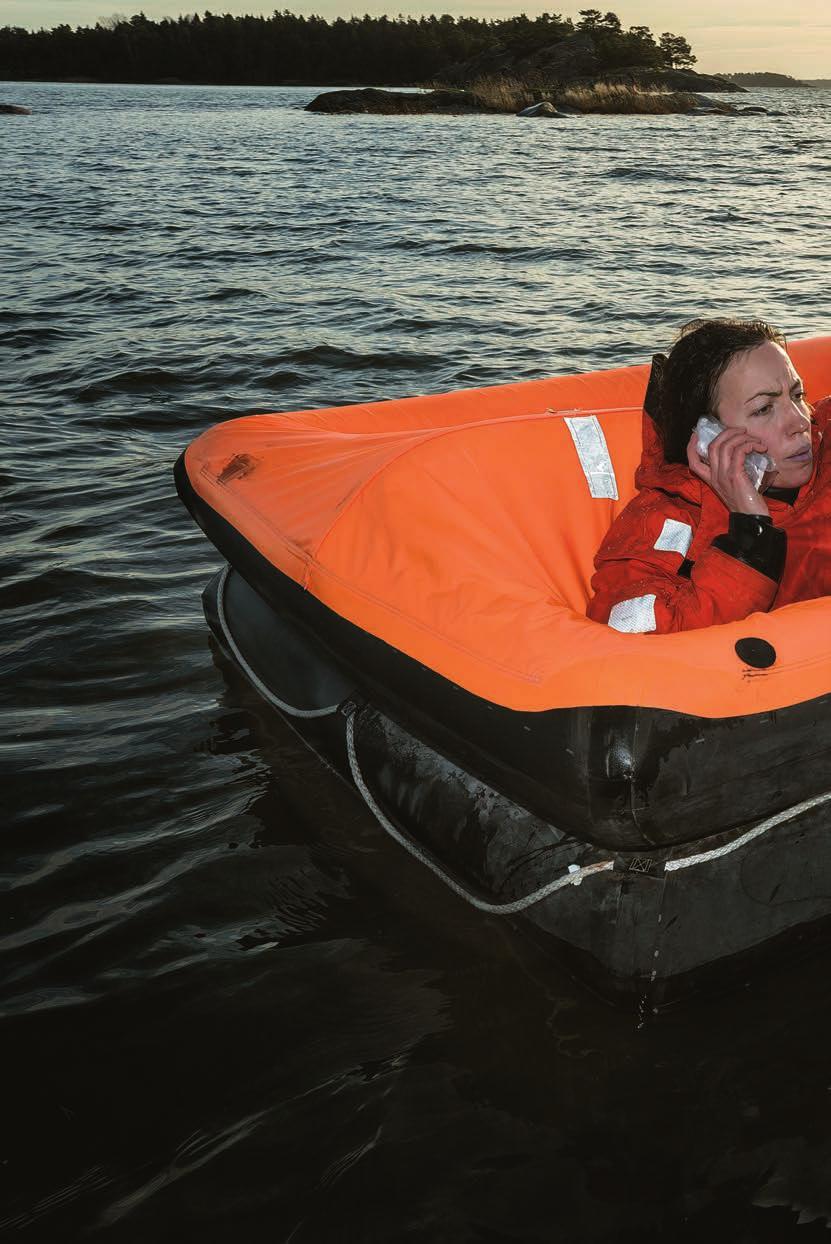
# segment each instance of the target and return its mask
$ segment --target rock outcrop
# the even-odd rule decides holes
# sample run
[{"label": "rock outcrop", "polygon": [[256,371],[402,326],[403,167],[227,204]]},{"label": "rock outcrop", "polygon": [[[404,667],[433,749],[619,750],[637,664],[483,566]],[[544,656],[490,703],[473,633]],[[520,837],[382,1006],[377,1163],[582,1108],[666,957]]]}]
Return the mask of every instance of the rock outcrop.
[{"label": "rock outcrop", "polygon": [[557,107],[550,101],[543,101],[528,106],[520,110],[517,115],[521,117],[535,117],[566,118],[576,115],[576,110],[565,111]]},{"label": "rock outcrop", "polygon": [[732,116],[764,114],[767,110],[757,107],[739,108],[728,102],[686,92],[661,92],[656,95],[629,91],[624,83],[617,92],[576,90],[562,99],[540,100],[527,104],[527,91],[524,102],[511,101],[510,92],[495,91],[490,99],[471,91],[445,89],[428,92],[387,91],[375,88],[333,90],[322,93],[306,105],[306,110],[330,114],[365,113],[380,115],[400,115],[496,113],[555,119],[599,113],[637,115],[641,113],[653,114],[720,115]]},{"label": "rock outcrop", "polygon": [[397,115],[438,113],[451,115],[475,112],[504,112],[505,109],[489,103],[473,93],[461,90],[441,89],[428,92],[408,92],[383,90],[376,88],[329,90],[315,97],[305,108],[310,111],[330,113],[365,113]]}]

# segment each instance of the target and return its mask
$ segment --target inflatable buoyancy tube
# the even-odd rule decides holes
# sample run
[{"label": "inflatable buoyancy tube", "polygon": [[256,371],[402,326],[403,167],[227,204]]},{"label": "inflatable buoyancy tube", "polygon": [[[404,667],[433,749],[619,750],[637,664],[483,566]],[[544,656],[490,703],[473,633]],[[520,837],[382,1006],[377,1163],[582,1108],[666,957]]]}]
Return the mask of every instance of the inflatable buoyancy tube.
[{"label": "inflatable buoyancy tube", "polygon": [[[669,635],[626,635],[585,618],[595,552],[607,528],[634,493],[647,367],[632,368],[383,403],[238,419],[208,430],[187,449],[175,467],[179,495],[231,567],[205,589],[205,612],[220,643],[268,700],[353,783],[385,829],[475,906],[519,920],[536,935],[566,947],[607,992],[627,993],[683,980],[761,945],[819,930],[831,912],[831,852],[824,846],[831,801],[831,649],[831,599],[809,600],[728,625]],[[789,348],[812,401],[831,391],[831,339],[811,339]]]}]

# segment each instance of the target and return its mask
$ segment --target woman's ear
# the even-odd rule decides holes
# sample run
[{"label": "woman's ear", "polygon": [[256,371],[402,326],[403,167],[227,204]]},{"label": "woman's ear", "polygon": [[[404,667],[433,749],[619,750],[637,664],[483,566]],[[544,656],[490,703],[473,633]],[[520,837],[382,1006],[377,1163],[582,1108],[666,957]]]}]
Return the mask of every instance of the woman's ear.
[{"label": "woman's ear", "polygon": [[668,360],[665,354],[658,353],[653,356],[650,374],[644,399],[643,408],[656,425],[658,421],[657,417],[659,408],[661,385],[665,366]]}]

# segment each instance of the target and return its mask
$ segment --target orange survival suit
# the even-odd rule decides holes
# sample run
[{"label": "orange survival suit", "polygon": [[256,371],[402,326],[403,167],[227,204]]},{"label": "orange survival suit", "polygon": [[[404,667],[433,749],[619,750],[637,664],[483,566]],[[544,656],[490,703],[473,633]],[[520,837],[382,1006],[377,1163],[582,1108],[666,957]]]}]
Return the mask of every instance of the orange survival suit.
[{"label": "orange survival suit", "polygon": [[643,455],[634,480],[639,492],[613,523],[596,556],[588,616],[622,631],[667,633],[740,620],[755,612],[831,593],[831,452],[822,436],[831,417],[831,398],[826,398],[814,408],[814,470],[810,481],[797,492],[765,492],[771,519],[730,513],[712,489],[684,466],[665,462],[660,439],[650,417],[644,412]]}]

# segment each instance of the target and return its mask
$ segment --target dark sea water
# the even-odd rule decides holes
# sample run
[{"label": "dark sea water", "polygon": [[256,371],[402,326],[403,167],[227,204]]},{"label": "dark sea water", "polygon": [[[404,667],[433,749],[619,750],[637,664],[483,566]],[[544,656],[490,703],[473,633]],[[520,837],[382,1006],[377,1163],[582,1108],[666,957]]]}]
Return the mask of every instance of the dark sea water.
[{"label": "dark sea water", "polygon": [[27,1240],[367,1242],[587,1242],[821,1240],[831,1224],[831,960],[827,951],[645,1025],[605,1007],[502,925],[467,908],[384,836],[370,816],[212,653],[198,595],[220,560],[174,498],[170,468],[181,449],[208,424],[237,415],[430,392],[641,361],[697,313],[763,314],[795,336],[829,332],[831,92],[754,93],[783,115],[746,118],[586,118],[562,123],[501,118],[340,118],[303,113],[311,90],[4,84],[0,99],[30,105],[32,117],[0,117],[0,392],[3,827],[0,1234]]}]

